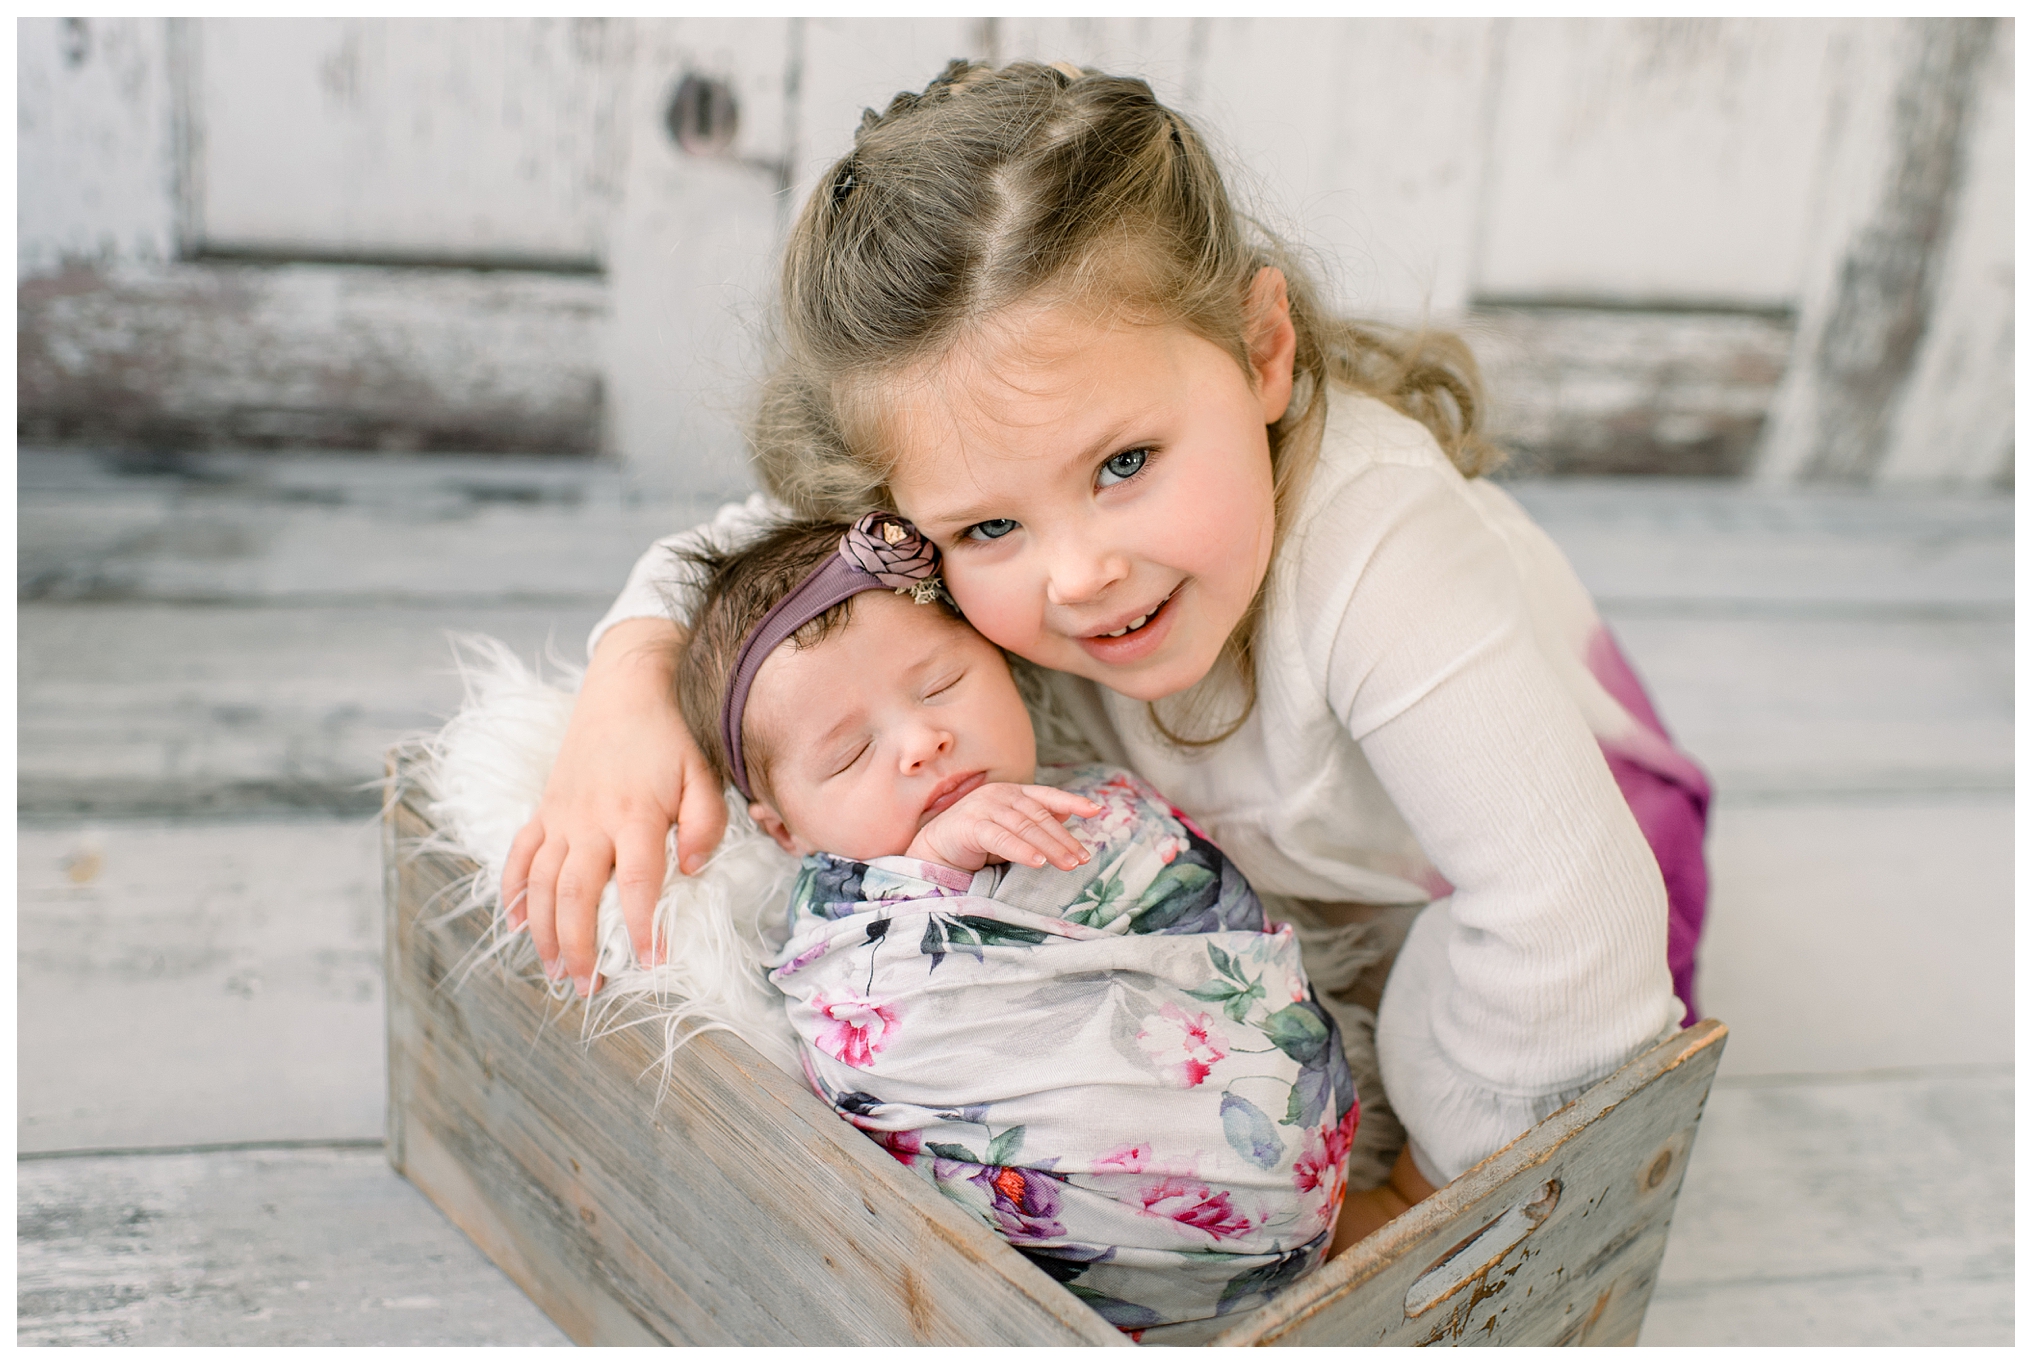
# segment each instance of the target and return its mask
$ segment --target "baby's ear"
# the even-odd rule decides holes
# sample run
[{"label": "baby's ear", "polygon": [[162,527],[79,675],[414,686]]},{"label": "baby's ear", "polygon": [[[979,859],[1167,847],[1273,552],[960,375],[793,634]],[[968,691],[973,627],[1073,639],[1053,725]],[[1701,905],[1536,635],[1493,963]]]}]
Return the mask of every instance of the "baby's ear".
[{"label": "baby's ear", "polygon": [[769,805],[759,800],[750,803],[749,814],[759,828],[772,837],[784,851],[793,855],[800,855],[792,837],[780,815]]}]

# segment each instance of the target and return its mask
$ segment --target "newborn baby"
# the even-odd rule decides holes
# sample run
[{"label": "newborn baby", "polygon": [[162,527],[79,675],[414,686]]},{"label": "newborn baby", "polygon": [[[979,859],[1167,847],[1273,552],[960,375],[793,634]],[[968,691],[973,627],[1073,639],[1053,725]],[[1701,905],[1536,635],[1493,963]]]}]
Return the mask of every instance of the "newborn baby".
[{"label": "newborn baby", "polygon": [[839,1112],[1124,1330],[1209,1317],[1258,1306],[1326,1257],[1359,1111],[1335,1026],[1310,992],[1290,928],[1271,929],[1248,883],[1191,822],[1130,773],[1096,766],[1036,773],[1033,729],[1001,652],[957,617],[936,585],[937,552],[900,518],[875,513],[852,527],[792,522],[735,555],[701,560],[705,597],[679,667],[679,704],[711,763],[748,798],[755,821],[804,863],[790,902],[789,938],[773,963],[814,1089]]}]

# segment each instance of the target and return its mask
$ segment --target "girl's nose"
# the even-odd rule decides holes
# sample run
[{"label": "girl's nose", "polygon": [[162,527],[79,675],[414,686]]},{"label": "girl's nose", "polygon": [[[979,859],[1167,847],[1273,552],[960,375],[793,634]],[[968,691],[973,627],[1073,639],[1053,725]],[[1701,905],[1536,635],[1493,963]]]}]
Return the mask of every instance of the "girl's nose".
[{"label": "girl's nose", "polygon": [[920,725],[913,728],[903,739],[900,750],[901,770],[906,775],[914,775],[949,752],[953,746],[954,740],[951,733],[931,725]]},{"label": "girl's nose", "polygon": [[1102,597],[1111,586],[1129,577],[1129,567],[1126,557],[1112,551],[1098,551],[1075,545],[1059,545],[1051,555],[1047,593],[1048,601],[1055,606],[1085,605]]}]

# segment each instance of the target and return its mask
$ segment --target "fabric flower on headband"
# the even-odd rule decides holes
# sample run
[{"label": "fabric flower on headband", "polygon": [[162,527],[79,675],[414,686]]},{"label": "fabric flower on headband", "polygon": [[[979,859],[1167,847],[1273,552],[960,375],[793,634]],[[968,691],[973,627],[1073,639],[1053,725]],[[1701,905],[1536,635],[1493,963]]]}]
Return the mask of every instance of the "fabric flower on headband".
[{"label": "fabric flower on headband", "polygon": [[893,513],[875,512],[862,516],[841,538],[839,553],[847,562],[899,592],[908,592],[921,604],[936,598],[942,589],[937,576],[940,558],[938,549],[908,521]]}]

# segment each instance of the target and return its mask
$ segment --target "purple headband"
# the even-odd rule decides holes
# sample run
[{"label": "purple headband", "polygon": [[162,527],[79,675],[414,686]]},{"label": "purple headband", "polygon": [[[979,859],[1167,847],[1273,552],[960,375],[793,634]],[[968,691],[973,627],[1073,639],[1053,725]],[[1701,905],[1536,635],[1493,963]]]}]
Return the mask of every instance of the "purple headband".
[{"label": "purple headband", "polygon": [[749,692],[761,666],[774,650],[803,626],[841,602],[866,591],[885,588],[912,595],[921,604],[935,599],[941,590],[937,577],[939,551],[908,521],[888,511],[865,514],[841,536],[837,553],[829,556],[757,623],[740,645],[721,713],[722,738],[734,783],[744,797],[753,800],[741,744],[742,721]]}]

